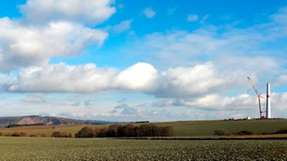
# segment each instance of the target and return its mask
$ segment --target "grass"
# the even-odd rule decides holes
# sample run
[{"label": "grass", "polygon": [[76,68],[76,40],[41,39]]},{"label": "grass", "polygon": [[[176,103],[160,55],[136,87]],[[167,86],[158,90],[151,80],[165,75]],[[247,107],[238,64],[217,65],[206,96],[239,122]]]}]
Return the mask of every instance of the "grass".
[{"label": "grass", "polygon": [[[213,136],[215,130],[221,130],[227,133],[236,133],[240,131],[249,131],[255,134],[270,133],[274,132],[278,130],[282,130],[287,129],[287,120],[285,119],[277,120],[252,120],[230,121],[186,121],[172,122],[156,123],[157,125],[164,126],[171,126],[173,130],[173,136]],[[49,136],[55,131],[65,132],[69,133],[74,134],[78,131],[83,127],[87,125],[71,125],[67,126],[42,126],[28,127],[6,128],[0,128],[0,133],[4,134],[10,134],[16,132],[23,132],[27,134],[27,136],[33,135],[36,136]],[[98,127],[102,127],[107,125],[95,125]]]},{"label": "grass", "polygon": [[264,160],[285,160],[287,156],[287,142],[283,141],[189,141],[191,140],[183,141],[149,140],[121,140],[99,139],[77,139],[35,138],[18,138],[0,137],[0,160],[3,161],[144,161],[148,160],[153,161],[161,161],[176,160],[180,161],[187,160]]}]

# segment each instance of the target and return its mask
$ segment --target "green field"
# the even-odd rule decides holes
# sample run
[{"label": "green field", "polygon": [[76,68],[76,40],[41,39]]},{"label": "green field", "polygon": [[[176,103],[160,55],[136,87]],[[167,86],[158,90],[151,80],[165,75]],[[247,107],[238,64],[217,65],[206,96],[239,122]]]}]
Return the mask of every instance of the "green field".
[{"label": "green field", "polygon": [[71,139],[41,138],[18,138],[0,137],[0,160],[3,161],[165,161],[172,160],[176,161],[199,160],[280,160],[285,160],[287,156],[287,142],[283,141],[187,141],[133,140],[121,140],[99,139]]},{"label": "green field", "polygon": [[[277,120],[251,120],[229,121],[184,121],[176,122],[154,123],[161,126],[171,126],[173,130],[173,136],[213,136],[215,130],[221,130],[225,132],[230,134],[235,133],[242,131],[249,131],[255,134],[259,135],[265,133],[271,133],[280,130],[287,130],[287,119],[279,119]],[[42,126],[28,127],[6,128],[0,128],[0,132],[2,135],[11,134],[15,132],[23,132],[27,134],[27,136],[49,136],[55,131],[59,131],[74,134],[79,131],[83,127],[87,125],[70,125],[68,126]],[[100,128],[108,125],[93,125]]]},{"label": "green field", "polygon": [[173,127],[174,135],[177,136],[209,136],[214,135],[214,131],[217,130],[221,130],[227,133],[236,133],[242,131],[249,131],[255,134],[270,133],[271,133],[278,130],[287,130],[287,120],[285,119],[281,119],[275,120],[277,119],[273,120],[252,120],[224,121],[220,120],[216,121],[184,121],[176,122],[164,123],[160,123],[160,125]]}]

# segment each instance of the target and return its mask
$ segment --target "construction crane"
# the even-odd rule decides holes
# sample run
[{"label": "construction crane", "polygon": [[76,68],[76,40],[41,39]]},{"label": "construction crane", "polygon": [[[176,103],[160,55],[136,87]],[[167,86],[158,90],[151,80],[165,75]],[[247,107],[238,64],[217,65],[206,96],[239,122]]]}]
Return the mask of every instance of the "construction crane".
[{"label": "construction crane", "polygon": [[261,100],[262,96],[261,95],[257,89],[255,84],[253,80],[252,81],[251,77],[248,76],[247,78],[251,85],[251,86],[255,93],[257,98],[259,111],[260,116],[260,120],[261,119],[265,118],[264,114],[264,110],[263,112],[261,103],[262,101]]}]

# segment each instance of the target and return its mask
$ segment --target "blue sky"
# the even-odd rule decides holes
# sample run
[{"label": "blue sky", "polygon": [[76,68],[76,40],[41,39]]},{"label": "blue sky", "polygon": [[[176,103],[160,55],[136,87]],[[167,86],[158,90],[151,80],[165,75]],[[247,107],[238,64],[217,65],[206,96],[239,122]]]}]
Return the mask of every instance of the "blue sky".
[{"label": "blue sky", "polygon": [[3,110],[0,114],[4,116],[17,115],[50,115],[86,119],[94,119],[118,121],[128,121],[145,120],[158,121],[177,120],[222,119],[234,117],[257,117],[256,100],[246,77],[250,75],[264,96],[266,82],[271,81],[273,91],[272,102],[274,117],[286,117],[285,106],[287,102],[287,64],[286,60],[287,24],[287,0],[269,0],[244,2],[240,0],[227,1],[221,0],[215,1],[183,0],[179,1],[171,0],[71,0],[52,0],[48,1],[34,0],[11,0],[0,3],[0,48],[1,94],[4,99],[0,104]]}]

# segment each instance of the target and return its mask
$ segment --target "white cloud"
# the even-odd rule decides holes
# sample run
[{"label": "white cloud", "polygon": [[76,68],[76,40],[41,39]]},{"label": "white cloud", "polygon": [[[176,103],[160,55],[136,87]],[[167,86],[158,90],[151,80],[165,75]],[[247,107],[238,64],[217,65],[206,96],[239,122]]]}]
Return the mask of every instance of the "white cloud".
[{"label": "white cloud", "polygon": [[[196,98],[173,99],[166,99],[158,102],[154,102],[151,106],[158,107],[175,107],[173,106],[179,107],[184,106],[192,109],[196,109],[208,112],[209,111],[223,111],[227,113],[230,111],[238,111],[236,112],[246,115],[244,116],[249,116],[258,117],[259,114],[258,109],[257,98],[253,95],[245,94],[241,94],[233,96],[229,96],[216,94],[209,94],[202,97]],[[271,104],[275,118],[281,116],[280,111],[284,111],[287,101],[287,93],[272,93],[271,98]],[[262,107],[264,111],[265,105],[265,100],[266,99],[262,98]]]},{"label": "white cloud", "polygon": [[71,66],[63,64],[59,64],[55,65],[48,65],[36,67],[31,67],[21,70],[17,83],[11,86],[10,86],[9,90],[12,91],[40,92],[91,92],[108,89],[111,87],[112,78],[115,76],[116,72],[111,69],[99,69],[93,64],[89,64],[77,66]]},{"label": "white cloud", "polygon": [[[59,64],[30,67],[20,71],[18,78],[9,86],[8,90],[16,92],[46,92],[50,93],[59,92],[72,92],[76,93],[81,92],[91,92],[110,91],[114,90],[121,91],[127,91],[143,93],[160,98],[173,99],[177,101],[170,103],[190,107],[197,107],[211,109],[218,109],[238,107],[246,107],[255,102],[252,98],[246,95],[234,96],[224,96],[228,92],[240,87],[240,92],[245,92],[250,88],[245,75],[241,75],[237,73],[232,74],[232,69],[227,73],[220,73],[213,63],[209,62],[210,63],[200,64],[188,67],[180,67],[170,68],[164,71],[159,71],[150,64],[146,63],[138,63],[120,71],[114,69],[100,68],[93,64],[81,65],[71,65]],[[164,103],[167,107],[169,103]]]},{"label": "white cloud", "polygon": [[[181,67],[171,68],[165,71],[159,71],[149,64],[145,63],[138,63],[120,71],[113,69],[98,68],[93,64],[73,66],[62,64],[33,67],[27,68],[21,71],[19,77],[15,83],[10,86],[9,91],[34,92],[97,92],[107,90],[124,90],[136,92],[141,92],[163,98],[168,99],[158,104],[154,104],[151,106],[180,106],[189,107],[194,109],[207,110],[211,110],[241,111],[245,110],[254,111],[257,106],[256,101],[256,97],[248,94],[242,94],[231,96],[224,95],[228,90],[222,87],[228,85],[237,87],[236,80],[229,79],[233,76],[228,74],[220,75],[213,63],[200,64],[189,67]],[[283,93],[272,93],[272,105],[277,111],[282,109],[287,102],[287,96]],[[245,89],[250,88],[246,81]],[[229,82],[232,80],[236,83]],[[120,111],[125,110],[120,108]]]},{"label": "white cloud", "polygon": [[211,63],[197,65],[190,67],[185,67],[172,68],[166,71],[160,72],[151,65],[146,63],[138,63],[120,71],[112,69],[98,68],[93,64],[81,65],[76,66],[61,64],[38,66],[26,68],[21,71],[16,81],[9,88],[10,91],[35,92],[97,92],[107,90],[123,90],[146,93],[160,97],[177,98],[196,97],[200,97],[210,93],[213,93],[219,89],[225,82],[216,72]]},{"label": "white cloud", "polygon": [[116,25],[112,27],[112,31],[118,33],[122,32],[127,31],[131,28],[131,24],[133,22],[130,20],[125,20]]},{"label": "white cloud", "polygon": [[143,91],[152,90],[157,77],[157,73],[156,69],[152,66],[148,64],[144,63],[138,63],[120,72],[113,69],[106,69],[98,68],[93,64],[89,64],[76,66],[61,64],[38,66],[31,67],[23,69],[20,73],[17,81],[12,85],[9,88],[10,91],[38,92],[96,92],[106,90],[113,90],[117,89],[137,91]]},{"label": "white cloud", "polygon": [[21,6],[21,9],[23,13],[30,22],[37,22],[46,23],[44,22],[63,20],[68,21],[88,23],[93,23],[93,24],[102,22],[106,20],[115,13],[115,8],[112,3],[112,0],[28,0],[27,3]]},{"label": "white cloud", "polygon": [[261,24],[246,28],[224,27],[208,26],[192,31],[174,31],[163,33],[153,33],[144,37],[132,45],[136,46],[127,51],[140,55],[144,61],[151,63],[164,69],[175,68],[179,66],[187,67],[196,64],[204,64],[207,60],[214,64],[214,69],[222,79],[225,75],[224,92],[228,89],[232,91],[243,92],[241,87],[247,84],[246,79],[247,76],[252,76],[264,83],[270,80],[272,80],[284,71],[285,57],[283,52],[287,49],[284,45],[278,50],[270,47],[268,44],[282,44],[281,40],[287,35],[276,29],[284,27],[279,25],[272,20],[272,21],[266,24]]},{"label": "white cloud", "polygon": [[143,12],[146,17],[149,18],[153,18],[156,14],[156,13],[153,8],[145,8]]},{"label": "white cloud", "polygon": [[71,55],[78,54],[82,50],[89,44],[96,44],[101,45],[107,36],[106,32],[94,29],[87,28],[81,25],[68,22],[54,22],[50,23],[46,26],[39,26],[29,25],[27,26],[11,20],[7,18],[2,18],[0,21],[0,68],[3,70],[8,70],[23,66],[43,64],[48,62],[49,58],[55,56]]},{"label": "white cloud", "polygon": [[[21,6],[21,10],[24,15],[18,21],[7,18],[0,18],[0,71],[9,71],[32,65],[37,65],[48,64],[50,58],[57,56],[66,56],[80,54],[88,45],[101,45],[107,37],[108,33],[104,31],[89,27],[89,23],[97,24],[109,18],[115,11],[112,0],[44,0],[27,0],[26,4]],[[118,30],[122,30],[130,26],[126,21],[120,27],[119,25]]]},{"label": "white cloud", "polygon": [[194,14],[189,15],[187,17],[187,21],[190,22],[195,22],[199,20],[199,16]]},{"label": "white cloud", "polygon": [[115,82],[120,88],[134,90],[148,91],[153,90],[156,86],[158,74],[158,72],[152,65],[145,63],[138,63],[130,67],[119,73],[117,77],[114,79],[116,79]]},{"label": "white cloud", "polygon": [[[286,37],[286,28],[285,21],[287,12],[284,8],[272,16],[272,22],[257,25],[247,28],[237,28],[230,26],[208,26],[192,31],[175,31],[164,33],[154,33],[138,41],[137,47],[130,49],[134,53],[141,54],[142,60],[150,63],[138,63],[120,71],[115,69],[99,68],[93,64],[77,65],[55,64],[48,64],[50,57],[78,54],[88,45],[92,43],[100,45],[107,36],[106,32],[87,27],[87,24],[97,24],[105,20],[115,12],[111,1],[91,1],[99,6],[75,5],[81,1],[65,0],[60,1],[50,0],[29,0],[22,10],[29,21],[13,21],[7,18],[0,20],[0,68],[8,70],[19,67],[33,65],[37,66],[23,68],[14,82],[9,87],[9,91],[20,92],[52,92],[96,92],[110,90],[129,91],[143,93],[169,100],[161,105],[184,106],[197,109],[216,110],[256,110],[256,97],[244,93],[249,87],[246,79],[246,75],[251,75],[265,84],[265,80],[283,73],[281,65],[283,60],[277,50],[270,49],[266,44],[276,43],[277,39]],[[274,108],[282,110],[287,102],[287,93],[274,93],[272,97]],[[128,30],[131,24],[131,20],[126,20],[113,27],[114,32],[120,32]],[[137,112],[127,106],[123,108],[117,108],[117,113],[128,113]],[[147,8],[144,15],[148,18],[154,17],[157,13],[151,8]],[[208,15],[200,19],[195,15],[191,16],[190,21],[206,21]],[[281,85],[287,80],[282,74],[277,83]],[[83,116],[89,115],[93,110],[83,112]],[[78,109],[72,112],[77,114],[82,109]],[[66,3],[73,3],[65,8]],[[65,110],[73,106],[69,104]],[[156,64],[157,68],[150,64]],[[12,79],[5,77],[8,81]],[[156,113],[161,111],[152,111]]]},{"label": "white cloud", "polygon": [[[63,64],[34,67],[27,68],[21,72],[19,77],[15,83],[10,86],[10,91],[21,92],[77,92],[97,92],[107,90],[124,90],[136,92],[141,92],[160,97],[166,101],[157,104],[147,105],[153,107],[168,107],[172,106],[181,107],[189,107],[190,109],[210,111],[242,111],[243,116],[251,116],[256,117],[257,107],[255,96],[247,94],[241,94],[233,96],[226,96],[226,90],[221,86],[228,84],[229,75],[220,76],[218,72],[212,63],[200,64],[189,67],[183,67],[171,68],[165,71],[159,72],[152,65],[145,63],[139,63],[120,71],[113,69],[98,68],[94,64],[73,66]],[[116,108],[113,113],[107,116],[103,116],[103,118],[115,118],[128,120],[126,117],[137,120],[138,118],[126,115],[126,113],[135,112],[142,118],[146,118],[147,111],[143,113],[129,106],[128,108]],[[277,116],[281,116],[278,111],[283,110],[287,101],[287,94],[281,93],[272,93],[272,106]],[[223,117],[230,117],[226,112]],[[253,111],[254,113],[246,113],[246,111]],[[246,89],[249,88],[246,82]],[[153,115],[157,116],[158,114]]]},{"label": "white cloud", "polygon": [[163,73],[162,78],[160,85],[160,89],[156,92],[156,95],[163,97],[198,97],[206,94],[207,93],[211,93],[218,89],[220,87],[225,83],[223,79],[219,77],[219,76],[212,63],[209,63],[205,64],[201,64],[190,67],[178,67],[169,69],[165,72]]},{"label": "white cloud", "polygon": [[236,96],[225,96],[214,94],[210,94],[212,95],[207,95],[203,97],[189,101],[188,100],[184,101],[183,101],[186,106],[191,107],[195,107],[205,109],[226,110],[235,110],[239,108],[241,110],[252,107],[256,107],[256,97],[245,94],[243,94]]}]

